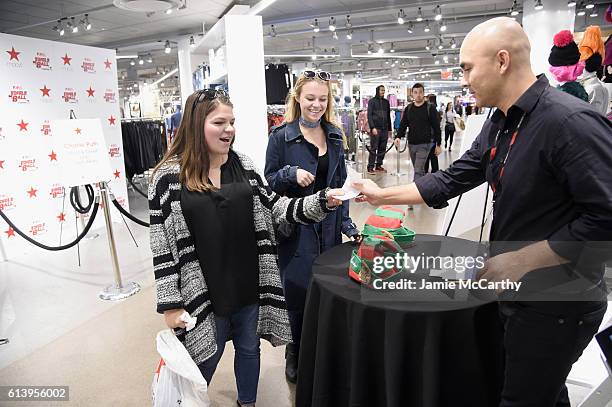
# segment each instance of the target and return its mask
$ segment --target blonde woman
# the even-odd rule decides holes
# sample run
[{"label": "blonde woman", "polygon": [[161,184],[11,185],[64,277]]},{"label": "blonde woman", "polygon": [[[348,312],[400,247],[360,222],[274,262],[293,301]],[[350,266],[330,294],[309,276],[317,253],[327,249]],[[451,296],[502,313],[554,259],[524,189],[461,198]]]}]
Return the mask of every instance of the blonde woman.
[{"label": "blonde woman", "polygon": [[[223,91],[205,90],[192,94],[186,101],[183,118],[172,146],[154,171],[149,187],[150,229],[157,297],[157,311],[164,314],[167,325],[175,331],[209,384],[228,340],[231,336],[235,349],[234,369],[238,392],[237,405],[242,406],[255,406],[260,364],[259,338],[265,339],[275,346],[291,342],[291,333],[276,258],[276,245],[273,222],[290,223],[317,223],[342,202],[332,196],[343,192],[324,189],[315,194],[296,199],[281,197],[272,191],[247,156],[231,149],[235,137],[233,109],[228,95]],[[180,316],[186,311],[198,320],[194,328],[188,331]]]},{"label": "blonde woman", "polygon": [[[285,122],[272,130],[269,138],[266,158],[265,175],[271,187],[276,193],[293,198],[307,196],[327,188],[341,188],[347,176],[344,157],[343,132],[335,122],[334,103],[330,83],[330,73],[322,71],[305,70],[300,75],[287,99]],[[280,227],[279,233],[283,238],[279,243],[279,263],[291,326],[293,341],[286,349],[286,378],[295,383],[297,379],[297,364],[306,291],[311,277],[313,260],[323,251],[342,243],[342,233],[358,241],[360,237],[359,232],[349,216],[349,203],[345,200],[340,210],[328,215],[322,222],[288,229]]]}]

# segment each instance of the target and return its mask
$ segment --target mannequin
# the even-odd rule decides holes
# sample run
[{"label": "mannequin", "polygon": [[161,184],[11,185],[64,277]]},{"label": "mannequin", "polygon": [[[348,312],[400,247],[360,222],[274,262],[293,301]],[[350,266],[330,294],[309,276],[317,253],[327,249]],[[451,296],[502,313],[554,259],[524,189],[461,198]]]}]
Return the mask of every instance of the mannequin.
[{"label": "mannequin", "polygon": [[597,76],[597,73],[601,67],[605,53],[605,49],[604,44],[601,38],[601,31],[599,26],[589,26],[585,32],[583,39],[579,45],[579,49],[581,54],[581,60],[585,62],[585,74],[582,76],[581,83],[584,87],[588,95],[588,101],[596,110],[605,115],[609,109],[610,96],[607,90]]}]

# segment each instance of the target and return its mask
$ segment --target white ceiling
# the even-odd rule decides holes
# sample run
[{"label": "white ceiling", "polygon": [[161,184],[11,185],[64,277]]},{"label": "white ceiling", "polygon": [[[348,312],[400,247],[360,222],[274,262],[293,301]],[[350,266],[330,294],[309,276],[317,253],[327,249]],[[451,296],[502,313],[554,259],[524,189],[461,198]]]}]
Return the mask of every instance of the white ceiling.
[{"label": "white ceiling", "polygon": [[[312,53],[314,36],[315,51],[342,54],[339,58],[316,61],[318,65],[334,72],[370,71],[374,76],[387,71],[398,55],[418,58],[401,60],[412,70],[442,66],[435,65],[431,52],[425,49],[428,40],[433,42],[442,34],[444,49],[435,53],[449,55],[449,65],[454,65],[454,56],[458,51],[462,39],[471,28],[483,20],[499,15],[507,15],[513,0],[382,1],[378,0],[278,0],[261,13],[264,23],[264,33],[268,33],[273,23],[277,34],[274,38],[267,36],[264,41],[266,54]],[[117,48],[120,54],[152,54],[155,63],[136,67],[141,75],[156,77],[158,68],[176,65],[176,48],[170,55],[163,52],[165,40],[175,41],[203,32],[203,24],[209,29],[235,4],[255,5],[259,0],[234,1],[228,0],[186,0],[186,7],[169,15],[162,12],[151,15],[123,10],[114,6],[112,0],[0,0],[0,31],[13,34],[108,48]],[[76,34],[67,33],[62,37],[52,30],[58,18],[75,16],[78,22],[87,11],[93,27],[91,31],[81,31]],[[363,58],[363,66],[357,67],[355,58],[350,58],[350,54],[366,54],[368,42],[375,44],[383,42],[387,52],[393,42],[396,54],[385,53],[382,58]],[[575,25],[578,31],[586,25],[599,24],[604,28],[612,29],[603,19],[603,8],[598,18],[578,17]],[[424,18],[430,20],[431,30],[428,34],[423,31],[425,23],[415,23],[413,35],[407,32],[408,21],[414,22],[418,7],[422,8]],[[440,4],[448,26],[447,32],[441,33],[433,21],[433,8]],[[338,39],[334,39],[327,27],[331,16],[336,18]],[[268,62],[286,62],[309,61],[309,58],[286,58],[270,58]],[[353,27],[353,38],[347,41],[345,25],[348,14]],[[400,9],[405,11],[407,24],[397,25],[397,15]],[[318,19],[321,31],[315,34],[309,26],[314,18]],[[118,66],[121,71],[129,68],[129,60],[121,60]],[[450,49],[451,37],[457,42],[457,49]],[[606,5],[604,0],[597,0],[601,8]],[[518,0],[519,7],[524,0]]]}]

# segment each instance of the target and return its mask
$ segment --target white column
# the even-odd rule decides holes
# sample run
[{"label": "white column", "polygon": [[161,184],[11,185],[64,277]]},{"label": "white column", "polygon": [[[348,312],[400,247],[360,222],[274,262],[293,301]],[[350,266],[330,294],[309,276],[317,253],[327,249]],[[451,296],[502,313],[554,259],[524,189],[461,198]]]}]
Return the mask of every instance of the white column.
[{"label": "white column", "polygon": [[533,70],[535,74],[546,73],[552,85],[556,83],[553,78],[548,72],[549,65],[548,61],[548,57],[553,44],[553,38],[556,33],[565,29],[570,30],[572,33],[574,29],[575,11],[575,7],[569,8],[567,5],[567,0],[543,0],[544,9],[540,10],[535,10],[535,1],[528,0],[523,3],[523,27],[529,38],[531,45],[531,62]]},{"label": "white column", "polygon": [[341,105],[344,105],[344,98],[345,96],[349,96],[352,101],[352,84],[354,79],[354,75],[352,74],[346,74],[343,78],[343,91],[342,96]]},{"label": "white column", "polygon": [[193,88],[191,56],[189,41],[188,39],[183,39],[179,41],[178,48],[178,62],[180,85],[180,93],[183,106],[188,96],[192,94],[194,90]]},{"label": "white column", "polygon": [[227,15],[224,17],[225,23],[226,65],[228,86],[231,99],[234,106],[234,114],[236,118],[236,137],[235,146],[237,150],[248,155],[261,170],[265,164],[265,156],[268,138],[266,96],[262,16]]}]

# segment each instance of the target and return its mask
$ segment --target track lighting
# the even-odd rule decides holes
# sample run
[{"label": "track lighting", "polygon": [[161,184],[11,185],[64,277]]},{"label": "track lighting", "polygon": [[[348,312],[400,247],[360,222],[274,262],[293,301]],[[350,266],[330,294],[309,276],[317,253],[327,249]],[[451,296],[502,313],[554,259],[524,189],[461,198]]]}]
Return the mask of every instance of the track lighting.
[{"label": "track lighting", "polygon": [[588,9],[593,9],[595,6],[593,2],[594,1],[588,1],[586,4],[585,8]]},{"label": "track lighting", "polygon": [[352,25],[350,21],[350,15],[347,15],[346,18],[346,22],[345,27],[348,31],[349,30],[352,28]]},{"label": "track lighting", "polygon": [[331,17],[329,23],[329,30],[333,32],[336,30],[336,22],[334,17]]},{"label": "track lighting", "polygon": [[440,6],[439,5],[434,9],[435,19],[436,21],[440,21],[442,18],[442,11]]},{"label": "track lighting", "polygon": [[407,30],[409,34],[412,34],[414,31],[414,25],[411,21],[408,25],[408,26]]},{"label": "track lighting", "polygon": [[314,21],[315,22],[309,25],[313,28],[314,33],[315,32],[319,32],[320,30],[319,24],[318,23],[318,19],[315,18]]},{"label": "track lighting", "polygon": [[189,44],[191,48],[195,47],[196,43],[195,45],[195,40],[193,36],[194,35],[190,36]]},{"label": "track lighting", "polygon": [[441,32],[445,32],[447,30],[447,26],[444,21],[443,19],[440,24],[440,30]]},{"label": "track lighting", "polygon": [[418,11],[416,21],[419,22],[423,21],[423,16],[422,11],[420,6],[418,9]]},{"label": "track lighting", "polygon": [[569,0],[567,5],[569,9],[570,8],[575,7],[576,5],[576,1],[572,0]]},{"label": "track lighting", "polygon": [[426,19],[426,24],[424,28],[424,32],[426,32],[426,33],[431,31],[431,29],[427,20]]},{"label": "track lighting", "polygon": [[165,53],[168,54],[171,52],[171,48],[169,40],[166,40],[165,45]]},{"label": "track lighting", "polygon": [[276,37],[277,34],[275,29],[274,25],[271,25],[269,35],[271,37]]},{"label": "track lighting", "polygon": [[534,9],[538,11],[542,10],[543,8],[542,0],[537,0],[535,5]]},{"label": "track lighting", "polygon": [[346,38],[349,40],[353,39],[352,38],[353,31],[351,30],[349,30],[346,35]]},{"label": "track lighting", "polygon": [[450,47],[453,49],[455,49],[457,45],[455,40],[453,37],[450,41]]},{"label": "track lighting", "polygon": [[400,24],[401,25],[405,23],[405,15],[403,9],[400,9],[399,13],[398,11],[398,20],[397,18],[398,24]]}]

